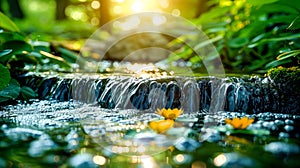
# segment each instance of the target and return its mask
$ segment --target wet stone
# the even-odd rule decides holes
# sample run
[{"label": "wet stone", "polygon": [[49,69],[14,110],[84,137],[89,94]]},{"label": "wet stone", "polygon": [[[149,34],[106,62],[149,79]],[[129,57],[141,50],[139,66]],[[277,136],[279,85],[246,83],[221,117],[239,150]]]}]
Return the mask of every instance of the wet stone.
[{"label": "wet stone", "polygon": [[175,146],[178,150],[183,151],[191,152],[195,150],[202,145],[199,142],[189,138],[180,138],[175,142]]},{"label": "wet stone", "polygon": [[280,120],[275,120],[274,123],[278,126],[282,126],[286,123],[284,121]]},{"label": "wet stone", "polygon": [[286,119],[285,122],[286,125],[293,125],[294,123],[294,121],[289,119]]},{"label": "wet stone", "polygon": [[81,138],[78,133],[74,130],[73,130],[65,137],[65,141],[68,143],[67,147],[66,147],[68,151],[72,151],[77,149],[78,147],[79,149],[79,145]]},{"label": "wet stone", "polygon": [[37,138],[45,134],[41,131],[31,129],[27,128],[21,128],[17,127],[19,128],[14,128],[6,129],[5,128],[4,133],[10,140],[15,141],[25,141]]},{"label": "wet stone", "polygon": [[45,134],[41,136],[36,140],[31,142],[28,150],[28,154],[32,157],[39,157],[44,155],[44,153],[50,150],[56,149],[58,147],[55,143],[55,142],[51,140],[51,138],[47,135]]},{"label": "wet stone", "polygon": [[273,125],[274,127],[274,122],[273,121],[267,122],[268,121],[264,122],[263,121],[262,126],[267,129],[272,129]]},{"label": "wet stone", "polygon": [[290,137],[290,134],[286,132],[280,132],[279,135],[279,139],[286,139]]},{"label": "wet stone", "polygon": [[99,167],[93,162],[93,155],[86,153],[81,153],[83,154],[78,154],[74,156],[71,159],[70,157],[69,163],[70,167],[83,168],[95,168]]},{"label": "wet stone", "polygon": [[287,126],[284,126],[285,131],[290,132],[292,132],[294,129],[294,127],[290,125],[285,125]]},{"label": "wet stone", "polygon": [[170,109],[177,108],[181,108],[181,106],[180,99],[182,95],[181,94],[181,90],[179,86],[175,83],[174,82],[170,82],[167,87],[166,90],[167,103],[165,108],[172,108]]},{"label": "wet stone", "polygon": [[272,142],[270,143],[266,145],[265,144],[264,150],[272,153],[275,154],[281,155],[282,154],[286,155],[291,154],[296,154],[300,153],[300,148],[299,146],[295,144],[291,144],[283,142]]},{"label": "wet stone", "polygon": [[205,141],[210,142],[217,142],[222,141],[222,136],[221,136],[219,131],[210,129],[207,129],[202,132],[206,132],[201,136],[200,135],[200,140],[201,142]]},{"label": "wet stone", "polygon": [[[260,165],[254,160],[246,156],[244,156],[238,153],[225,153],[218,156],[214,159],[216,162],[218,167],[227,167],[242,168],[247,168],[260,167]],[[222,158],[223,159],[221,163],[218,163],[218,157]]]}]

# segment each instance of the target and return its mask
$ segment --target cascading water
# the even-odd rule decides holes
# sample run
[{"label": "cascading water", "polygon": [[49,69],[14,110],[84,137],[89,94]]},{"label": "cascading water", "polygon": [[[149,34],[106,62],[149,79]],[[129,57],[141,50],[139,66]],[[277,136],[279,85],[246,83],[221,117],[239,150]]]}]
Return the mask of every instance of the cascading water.
[{"label": "cascading water", "polygon": [[76,100],[84,103],[93,104],[98,104],[101,108],[115,109],[136,109],[143,110],[150,109],[155,110],[158,108],[182,108],[186,113],[201,112],[205,112],[214,113],[220,111],[233,111],[251,114],[254,113],[267,112],[297,114],[300,107],[292,108],[287,105],[280,102],[282,96],[276,84],[272,82],[269,78],[251,77],[236,78],[236,77],[219,78],[213,77],[200,77],[196,78],[182,77],[168,77],[153,79],[136,78],[131,76],[112,76],[108,77],[102,76],[83,76],[59,77],[55,76],[49,77],[44,77],[36,75],[29,75],[20,77],[23,84],[37,90],[41,99],[51,99],[61,101]]}]

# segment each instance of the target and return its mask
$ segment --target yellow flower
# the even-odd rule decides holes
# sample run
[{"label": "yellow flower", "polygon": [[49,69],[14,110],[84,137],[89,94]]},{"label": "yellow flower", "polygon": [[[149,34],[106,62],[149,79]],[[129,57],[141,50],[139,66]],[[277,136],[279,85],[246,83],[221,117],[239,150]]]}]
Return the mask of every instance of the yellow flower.
[{"label": "yellow flower", "polygon": [[163,133],[172,127],[173,127],[174,123],[174,120],[169,120],[170,119],[166,120],[154,121],[149,122],[149,124],[150,128],[158,133]]},{"label": "yellow flower", "polygon": [[182,114],[183,110],[177,108],[173,109],[169,109],[171,108],[167,109],[163,108],[164,109],[159,110],[161,109],[157,109],[157,113],[162,116],[166,119],[174,120],[175,119],[181,114]]},{"label": "yellow flower", "polygon": [[225,119],[225,121],[226,123],[231,125],[234,129],[245,129],[251,124],[254,122],[254,119],[246,118],[248,117],[244,117],[242,118],[233,118],[232,120],[228,119]]}]

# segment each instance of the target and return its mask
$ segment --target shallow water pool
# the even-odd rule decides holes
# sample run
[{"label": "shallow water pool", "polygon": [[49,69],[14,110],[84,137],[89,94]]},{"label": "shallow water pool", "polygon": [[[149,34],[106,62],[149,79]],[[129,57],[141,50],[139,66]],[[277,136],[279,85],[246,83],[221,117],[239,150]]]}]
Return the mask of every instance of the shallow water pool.
[{"label": "shallow water pool", "polygon": [[[34,101],[30,103],[6,106],[0,112],[0,150],[0,167],[132,167],[191,167],[195,168],[214,167],[299,167],[300,145],[299,137],[300,123],[300,116],[285,114],[262,113],[250,115],[232,112],[219,112],[209,115],[204,112],[193,114],[184,114],[178,117],[173,128],[164,133],[159,134],[150,129],[148,125],[149,121],[161,119],[153,110],[110,110],[91,105],[84,104],[71,101],[66,102],[48,101]],[[245,116],[256,119],[245,131],[233,130],[224,122],[225,118],[241,117]]]}]

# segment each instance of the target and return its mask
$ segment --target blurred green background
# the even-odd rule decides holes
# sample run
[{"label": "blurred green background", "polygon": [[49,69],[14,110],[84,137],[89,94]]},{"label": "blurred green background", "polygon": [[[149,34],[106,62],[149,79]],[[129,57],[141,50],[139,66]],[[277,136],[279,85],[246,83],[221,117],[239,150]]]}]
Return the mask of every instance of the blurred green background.
[{"label": "blurred green background", "polygon": [[[15,24],[19,27],[20,31],[31,39],[50,42],[62,40],[72,40],[72,45],[65,44],[65,48],[78,52],[84,42],[97,28],[113,19],[135,13],[146,11],[155,11],[171,13],[176,16],[181,16],[188,19],[206,33],[217,49],[227,72],[265,72],[272,67],[283,66],[289,67],[299,65],[300,31],[300,1],[270,0],[261,1],[257,0],[174,0],[46,0],[1,0],[1,9],[4,14],[13,20]],[[203,64],[201,58],[195,54],[190,47],[186,45],[178,39],[174,39],[166,47],[175,49],[168,59],[169,62],[180,60],[186,61],[191,68],[196,71],[203,69]],[[181,39],[195,40],[196,37],[186,36]],[[209,59],[213,62],[213,57]]]}]

